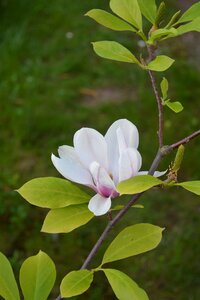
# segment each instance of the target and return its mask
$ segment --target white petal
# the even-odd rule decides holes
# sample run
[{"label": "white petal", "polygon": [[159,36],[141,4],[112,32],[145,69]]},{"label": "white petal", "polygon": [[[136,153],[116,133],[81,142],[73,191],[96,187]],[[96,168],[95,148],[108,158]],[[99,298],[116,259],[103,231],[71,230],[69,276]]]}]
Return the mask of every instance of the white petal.
[{"label": "white petal", "polygon": [[94,181],[98,191],[102,196],[108,197],[113,195],[116,191],[115,185],[113,181],[105,169],[100,166],[97,162],[93,162],[90,166],[90,170]]},{"label": "white petal", "polygon": [[118,144],[119,154],[120,154],[125,150],[126,150],[127,147],[124,135],[123,134],[122,129],[119,127],[116,132],[117,134],[117,139],[118,143],[116,144]]},{"label": "white petal", "polygon": [[75,151],[73,147],[66,145],[62,145],[64,146],[59,146],[58,151],[60,158],[68,158],[69,155],[76,156],[78,160],[78,156]]},{"label": "white petal", "polygon": [[119,182],[130,178],[137,175],[139,169],[141,165],[141,157],[139,153],[136,149],[132,148],[127,148],[126,150],[121,153],[119,160]]},{"label": "white petal", "polygon": [[103,136],[97,131],[93,129],[89,128],[82,128],[75,133],[74,138],[74,144],[75,150],[79,157],[81,161],[85,166],[85,167],[89,168],[90,164],[95,161],[97,162],[106,169],[108,168],[107,147],[106,141],[105,140]]},{"label": "white petal", "polygon": [[137,175],[137,176],[142,175],[148,175],[148,171],[139,171]]},{"label": "white petal", "polygon": [[61,175],[70,180],[74,182],[78,183],[92,187],[94,186],[91,174],[90,173],[81,163],[76,155],[76,154],[71,151],[68,156],[66,154],[65,158],[59,158],[52,154],[51,158],[53,163],[55,167]]},{"label": "white petal", "polygon": [[113,145],[112,141],[117,142],[117,129],[120,128],[121,128],[122,133],[126,142],[127,147],[133,148],[131,147],[137,148],[139,143],[139,134],[136,126],[131,122],[126,119],[118,119],[120,120],[115,121],[109,128],[105,136],[105,138],[107,142],[111,146]]},{"label": "white petal", "polygon": [[[160,177],[164,175],[165,173],[166,175],[167,170],[161,172],[159,171],[155,171],[154,175],[152,176],[156,177]],[[140,175],[148,175],[148,171],[140,171],[140,173],[139,171],[137,175],[139,176]]]},{"label": "white petal", "polygon": [[89,210],[93,212],[95,216],[98,216],[106,214],[109,210],[111,206],[111,198],[107,198],[100,196],[102,195],[97,194],[93,197],[92,197],[90,201],[88,206]]},{"label": "white petal", "polygon": [[152,176],[159,177],[160,177],[167,173],[167,170],[163,171],[159,172],[161,171],[155,171],[154,175]]},{"label": "white petal", "polygon": [[139,171],[142,165],[142,158],[140,153],[138,153],[140,152],[136,150],[137,157],[138,167],[138,171]]},{"label": "white petal", "polygon": [[[114,181],[117,182],[118,180],[118,172],[119,152],[119,148],[122,149],[122,145],[126,145],[127,148],[137,148],[139,143],[139,136],[138,131],[135,125],[126,119],[120,119],[113,123],[108,130],[105,136],[105,139],[107,143],[108,147],[109,170],[112,174],[114,178]],[[117,129],[120,128],[120,131],[118,131],[118,137],[117,134]],[[118,143],[120,143],[120,147],[119,145]]]}]

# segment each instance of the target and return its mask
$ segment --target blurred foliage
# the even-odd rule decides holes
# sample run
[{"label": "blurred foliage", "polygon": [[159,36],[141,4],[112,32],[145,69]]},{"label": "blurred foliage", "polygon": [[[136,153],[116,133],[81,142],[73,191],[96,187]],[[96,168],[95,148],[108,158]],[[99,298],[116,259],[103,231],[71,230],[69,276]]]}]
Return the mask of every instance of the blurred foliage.
[{"label": "blurred foliage", "polygon": [[[107,9],[108,0],[79,1],[61,0],[54,1],[0,0],[0,55],[1,59],[0,76],[0,147],[1,151],[0,162],[0,250],[9,256],[16,272],[24,259],[37,253],[39,249],[47,252],[54,260],[58,269],[57,285],[52,300],[58,293],[58,286],[63,276],[71,270],[79,268],[107,222],[107,217],[97,218],[87,225],[67,235],[50,235],[39,232],[46,212],[28,204],[14,191],[27,181],[35,177],[48,176],[59,176],[51,163],[50,156],[51,152],[55,153],[58,146],[64,144],[72,144],[73,133],[82,126],[94,127],[103,133],[113,121],[119,118],[128,118],[138,126],[140,134],[140,148],[143,158],[143,170],[147,169],[155,153],[157,146],[157,112],[155,108],[155,101],[147,75],[135,66],[107,61],[99,58],[92,51],[90,42],[101,40],[116,40],[135,52],[142,51],[145,56],[145,51],[130,32],[122,33],[111,32],[83,16],[89,9],[98,8]],[[123,269],[137,281],[149,293],[151,300],[200,300],[200,266],[199,262],[200,244],[200,203],[199,198],[177,188],[177,190],[164,192],[154,191],[148,193],[141,202],[146,208],[141,210],[131,210],[121,223],[113,231],[95,260],[98,263],[106,246],[124,225],[145,221],[166,228],[162,244],[154,251],[123,262]],[[160,52],[177,59],[174,67],[164,75],[169,79],[171,98],[181,101],[185,108],[183,112],[177,115],[167,109],[165,115],[165,143],[171,143],[199,128],[199,107],[200,91],[199,58],[195,56],[200,46],[199,36],[190,34],[163,44]],[[200,142],[197,138],[187,146],[185,157],[180,174],[181,180],[192,180],[199,179],[200,162],[199,157]],[[102,275],[97,273],[93,288],[77,299],[114,299],[113,293]],[[165,1],[172,4],[170,15],[176,10],[179,3],[188,6],[190,1]],[[174,158],[175,153],[164,160],[160,168],[165,170]],[[118,269],[121,263],[117,262]]]}]

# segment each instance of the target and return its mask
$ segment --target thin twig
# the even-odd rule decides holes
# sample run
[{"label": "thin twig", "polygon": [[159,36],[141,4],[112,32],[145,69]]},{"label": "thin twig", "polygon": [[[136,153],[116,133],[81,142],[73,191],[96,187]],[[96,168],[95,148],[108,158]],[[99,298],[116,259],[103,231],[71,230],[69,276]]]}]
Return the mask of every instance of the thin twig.
[{"label": "thin twig", "polygon": [[142,193],[141,193],[133,196],[131,200],[129,201],[127,205],[123,207],[124,208],[120,210],[112,221],[110,221],[100,237],[91,251],[85,261],[81,268],[82,269],[86,269],[102,244],[105,239],[115,224],[119,222],[119,221],[122,217],[137,200],[141,197]]},{"label": "thin twig", "polygon": [[195,132],[179,141],[169,146],[169,148],[173,149],[172,150],[177,148],[181,145],[183,145],[189,143],[191,140],[200,135],[200,130],[199,130]]},{"label": "thin twig", "polygon": [[[81,268],[82,269],[84,269],[88,267],[92,259],[95,255],[105,239],[112,228],[115,224],[119,222],[122,217],[130,208],[142,195],[144,193],[140,193],[133,196],[131,200],[129,201],[127,205],[122,208],[113,219],[113,220],[109,222],[109,223],[105,229],[97,242],[89,254],[87,258]],[[148,173],[150,174],[148,175],[153,175],[157,168],[157,167],[160,162],[162,158],[161,152],[159,150],[152,164]]]},{"label": "thin twig", "polygon": [[[164,111],[161,97],[160,96],[157,88],[156,81],[154,73],[150,70],[148,70],[149,75],[151,80],[152,87],[156,98],[158,108],[159,122],[158,134],[159,142],[159,147],[161,148],[163,145],[163,136],[164,120],[163,113]],[[147,47],[149,55],[149,59],[150,61],[155,58],[155,48],[152,46],[148,46],[150,47]]]}]

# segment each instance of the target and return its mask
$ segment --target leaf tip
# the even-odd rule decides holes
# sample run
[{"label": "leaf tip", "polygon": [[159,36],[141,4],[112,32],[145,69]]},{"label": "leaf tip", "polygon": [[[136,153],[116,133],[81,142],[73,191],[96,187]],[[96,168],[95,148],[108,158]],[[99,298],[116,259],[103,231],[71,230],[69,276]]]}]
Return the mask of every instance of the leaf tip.
[{"label": "leaf tip", "polygon": [[86,16],[90,16],[89,13],[90,15],[90,11],[87,12],[83,15]]},{"label": "leaf tip", "polygon": [[41,229],[40,232],[42,233],[46,233],[44,224],[43,224]]}]

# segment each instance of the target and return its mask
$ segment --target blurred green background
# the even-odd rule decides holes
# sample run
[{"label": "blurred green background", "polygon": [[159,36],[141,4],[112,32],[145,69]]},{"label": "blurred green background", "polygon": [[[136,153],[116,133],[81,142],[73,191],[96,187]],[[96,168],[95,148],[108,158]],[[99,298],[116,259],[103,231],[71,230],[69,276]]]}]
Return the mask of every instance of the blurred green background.
[{"label": "blurred green background", "polygon": [[[0,9],[0,126],[0,250],[8,256],[17,275],[21,264],[26,257],[36,254],[39,249],[47,252],[56,263],[58,272],[57,283],[50,299],[54,299],[58,294],[58,286],[63,276],[71,270],[78,269],[81,265],[108,221],[106,216],[94,219],[86,226],[66,235],[51,235],[39,233],[46,211],[29,205],[14,190],[32,178],[46,176],[60,176],[51,163],[50,154],[57,151],[58,145],[71,144],[74,132],[83,126],[92,127],[104,133],[113,121],[119,118],[128,118],[137,125],[140,133],[140,151],[143,157],[143,170],[147,170],[157,150],[157,110],[147,74],[134,65],[124,64],[103,60],[94,54],[91,47],[91,41],[104,40],[116,40],[133,50],[136,55],[141,50],[145,58],[145,50],[140,47],[134,35],[130,33],[111,32],[83,16],[91,8],[108,9],[108,0],[79,1],[61,0],[54,1],[0,0]],[[120,262],[113,263],[112,266],[123,270],[138,282],[148,293],[151,300],[200,300],[200,199],[188,192],[178,189],[165,192],[154,191],[148,192],[140,202],[145,205],[145,209],[131,210],[113,230],[108,239],[93,262],[93,267],[98,264],[107,245],[125,225],[141,222],[149,222],[166,228],[161,245],[154,251]],[[181,101],[185,108],[183,112],[177,115],[166,109],[165,114],[165,144],[171,143],[191,133],[199,128],[200,104],[200,39],[198,34],[187,34],[186,36],[163,43],[161,52],[170,56],[177,60],[173,68],[165,74],[170,84],[170,92],[172,99]],[[180,174],[180,181],[200,179],[200,139],[196,139],[187,146],[184,162]],[[116,299],[102,274],[97,274],[91,289],[83,295],[73,299]],[[165,1],[172,6],[168,11],[169,15],[178,8],[186,9],[193,1],[183,1]],[[161,163],[160,170],[166,169],[175,156],[175,152]],[[159,73],[159,82],[163,75]]]}]

